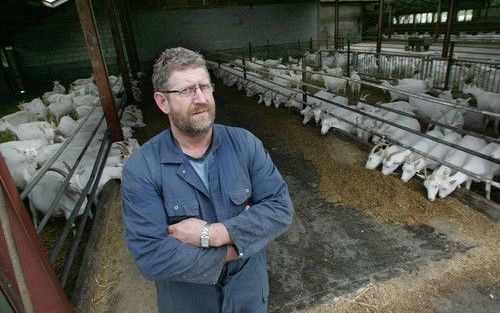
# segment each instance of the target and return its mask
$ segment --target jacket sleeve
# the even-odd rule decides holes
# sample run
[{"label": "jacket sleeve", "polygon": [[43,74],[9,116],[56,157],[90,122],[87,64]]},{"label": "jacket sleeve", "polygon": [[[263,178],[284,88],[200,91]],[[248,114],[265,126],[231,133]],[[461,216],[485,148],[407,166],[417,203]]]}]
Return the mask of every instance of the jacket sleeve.
[{"label": "jacket sleeve", "polygon": [[130,157],[125,166],[122,174],[121,191],[124,228],[127,245],[141,272],[146,278],[158,280],[165,280],[204,284],[216,284],[222,270],[226,254],[227,247],[205,249],[182,243],[167,235],[167,219],[160,189],[156,187],[151,174],[152,169],[148,168],[146,158],[139,152]]},{"label": "jacket sleeve", "polygon": [[245,258],[253,255],[263,249],[272,241],[284,232],[291,223],[294,210],[290,197],[287,185],[278,170],[274,165],[268,153],[264,148],[261,141],[254,136],[248,133],[245,155],[249,156],[247,164],[251,180],[252,188],[252,206],[238,215],[223,222],[229,233],[239,253],[240,258]]}]

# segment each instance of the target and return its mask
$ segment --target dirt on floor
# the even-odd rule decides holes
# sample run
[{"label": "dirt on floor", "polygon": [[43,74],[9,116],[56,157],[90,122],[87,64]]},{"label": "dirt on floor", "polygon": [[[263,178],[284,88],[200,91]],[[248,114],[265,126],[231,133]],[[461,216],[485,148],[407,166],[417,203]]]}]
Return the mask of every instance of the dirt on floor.
[{"label": "dirt on floor", "polygon": [[[500,303],[500,265],[500,229],[497,224],[482,214],[452,197],[440,199],[433,203],[427,200],[422,182],[416,179],[404,184],[396,175],[386,176],[376,170],[368,170],[364,168],[368,152],[365,146],[346,136],[332,132],[326,135],[321,135],[318,127],[311,125],[302,126],[300,114],[286,109],[267,108],[253,99],[241,99],[242,94],[232,89],[215,95],[223,98],[227,97],[241,103],[235,104],[225,101],[218,108],[229,121],[235,120],[237,125],[250,129],[264,140],[274,159],[279,146],[288,151],[288,159],[278,158],[277,166],[282,169],[287,167],[286,163],[298,158],[306,160],[303,165],[310,167],[304,171],[317,171],[317,181],[311,181],[295,190],[291,190],[296,208],[296,219],[303,215],[312,216],[310,210],[320,211],[317,207],[297,205],[300,198],[309,196],[317,190],[319,200],[329,204],[338,204],[345,208],[351,208],[353,219],[361,213],[360,220],[367,217],[385,229],[396,227],[388,232],[392,236],[400,229],[419,229],[445,240],[440,246],[432,248],[446,252],[439,256],[429,257],[430,253],[423,250],[419,260],[410,258],[398,264],[392,256],[380,260],[398,268],[395,275],[388,274],[381,279],[372,277],[380,269],[374,269],[371,279],[353,278],[350,288],[342,288],[337,284],[320,286],[315,293],[329,296],[315,297],[315,303],[306,302],[309,308],[303,312],[495,312]],[[273,264],[273,251],[282,252],[277,246],[295,232],[292,228],[285,236],[270,247],[270,267],[271,287],[273,287],[273,278],[283,264]],[[270,301],[270,311],[285,312],[303,307],[300,303],[305,301],[298,299],[288,299],[283,310]],[[342,225],[334,225],[331,220],[332,225],[354,230],[349,221]],[[295,268],[286,268],[287,276],[293,275]],[[374,245],[378,238],[367,239],[368,245]],[[351,246],[352,250],[365,250],[365,246]],[[422,239],[422,232],[414,231],[416,237]],[[310,174],[301,174],[295,169],[296,176],[303,177]],[[364,271],[363,265],[359,265],[358,272]],[[322,216],[319,220],[327,220],[329,216]],[[396,235],[392,238],[396,241],[402,239]],[[271,294],[271,300],[280,298]],[[291,227],[301,227],[298,222]],[[314,225],[306,222],[303,227]],[[304,275],[296,279],[304,281]],[[320,228],[326,237],[325,228]],[[332,267],[332,273],[339,270]],[[338,273],[332,276],[343,277]],[[355,281],[361,282],[357,287]],[[299,194],[294,197],[293,191]],[[291,178],[284,173],[286,179]],[[318,306],[317,302],[325,302]]]}]

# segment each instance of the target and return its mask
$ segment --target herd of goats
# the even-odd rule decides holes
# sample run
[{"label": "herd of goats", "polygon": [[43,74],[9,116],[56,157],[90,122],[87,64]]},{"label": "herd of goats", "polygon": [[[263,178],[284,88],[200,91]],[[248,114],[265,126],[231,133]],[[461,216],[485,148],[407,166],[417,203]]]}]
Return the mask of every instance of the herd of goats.
[{"label": "herd of goats", "polygon": [[[365,81],[354,71],[348,76],[343,76],[344,70],[328,60],[317,70],[301,64],[302,60],[289,59],[289,63],[271,59],[263,61],[237,59],[228,63],[208,61],[209,66],[226,85],[245,89],[247,97],[258,95],[261,104],[296,108],[303,116],[304,125],[313,119],[321,128],[321,133],[326,134],[332,128],[355,136],[364,142],[374,144],[366,162],[366,168],[374,169],[380,166],[385,175],[393,173],[402,165],[401,180],[407,181],[416,175],[423,178],[429,200],[434,201],[437,195],[444,198],[463,184],[469,189],[472,182],[484,181],[486,196],[490,200],[491,186],[500,187],[493,177],[500,173],[500,140],[481,134],[491,121],[496,135],[500,120],[500,94],[486,91],[471,85],[464,86],[461,98],[454,98],[449,90],[437,93],[432,87],[432,79],[421,80],[410,78],[398,80],[396,85],[385,82],[379,85]],[[18,189],[23,190],[43,171],[43,175],[27,194],[35,225],[38,223],[37,212],[54,216],[63,215],[68,219],[85,187],[92,178],[91,172],[106,132],[102,109],[96,85],[92,77],[77,80],[70,84],[69,90],[56,81],[52,90],[29,102],[20,104],[19,111],[0,118],[1,151]],[[125,140],[112,144],[98,186],[94,201],[103,185],[111,179],[121,179],[121,171],[128,156],[140,146],[133,136],[133,130],[144,126],[141,109],[134,105],[124,107],[120,122]],[[367,84],[388,91],[391,102],[371,104],[367,101],[367,94],[361,96],[362,86]],[[110,76],[109,81],[117,104],[123,91],[123,84],[120,77]],[[134,81],[134,97],[140,98],[140,91]],[[66,185],[55,205],[56,194]],[[86,205],[86,201],[79,207],[80,212]],[[70,174],[69,183],[64,184]],[[44,166],[49,161],[50,167]]]},{"label": "herd of goats", "polygon": [[[469,189],[473,181],[485,183],[486,198],[490,199],[491,186],[499,188],[500,184],[492,179],[500,172],[500,140],[482,134],[491,121],[496,135],[500,120],[500,94],[486,91],[474,85],[465,85],[460,98],[453,98],[451,91],[439,91],[433,88],[433,81],[431,77],[424,80],[409,78],[398,80],[395,85],[384,80],[380,85],[361,80],[359,74],[353,71],[349,76],[343,76],[344,68],[324,66],[313,68],[302,64],[303,59],[308,66],[307,58],[285,62],[280,60],[237,59],[225,63],[209,61],[209,66],[227,86],[237,85],[238,89],[245,89],[247,97],[258,95],[260,103],[277,108],[281,105],[299,110],[305,124],[312,120],[321,127],[321,133],[325,134],[332,128],[355,136],[364,142],[374,144],[366,162],[366,168],[374,169],[381,165],[382,174],[391,175],[402,165],[401,178],[405,182],[416,175],[424,179],[428,199],[433,202],[437,196],[444,198],[463,184]],[[370,104],[366,93],[360,97],[361,85],[368,85],[389,93],[390,102]],[[354,95],[348,99],[347,94]]]},{"label": "herd of goats", "polygon": [[[100,146],[106,134],[106,123],[103,123],[103,112],[95,80],[91,77],[72,82],[68,90],[58,82],[54,82],[53,90],[44,93],[42,97],[19,105],[19,111],[0,118],[0,132],[3,141],[0,145],[0,149],[15,183],[19,190],[23,190],[39,175],[43,175],[27,195],[36,228],[39,220],[37,212],[54,216],[64,215],[68,220],[89,180],[93,179],[92,170],[99,153]],[[95,202],[104,184],[113,179],[120,179],[124,163],[130,154],[140,146],[132,136],[134,128],[144,127],[141,109],[134,105],[124,107],[120,123],[125,140],[111,144],[94,199],[88,199]],[[123,92],[123,85],[121,77],[109,76],[116,107],[121,101],[119,97]],[[140,98],[140,92],[134,80],[134,97]],[[65,179],[73,173],[60,196],[56,196],[65,184]],[[79,208],[79,214],[82,214],[87,202],[86,198]],[[57,204],[52,204],[56,200]]]}]

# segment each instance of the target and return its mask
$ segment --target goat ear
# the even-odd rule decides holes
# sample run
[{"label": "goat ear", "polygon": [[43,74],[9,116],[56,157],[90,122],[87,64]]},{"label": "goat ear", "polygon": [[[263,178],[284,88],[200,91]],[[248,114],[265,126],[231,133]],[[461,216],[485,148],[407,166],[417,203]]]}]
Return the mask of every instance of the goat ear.
[{"label": "goat ear", "polygon": [[455,185],[456,183],[456,179],[454,179],[448,182],[452,185]]}]

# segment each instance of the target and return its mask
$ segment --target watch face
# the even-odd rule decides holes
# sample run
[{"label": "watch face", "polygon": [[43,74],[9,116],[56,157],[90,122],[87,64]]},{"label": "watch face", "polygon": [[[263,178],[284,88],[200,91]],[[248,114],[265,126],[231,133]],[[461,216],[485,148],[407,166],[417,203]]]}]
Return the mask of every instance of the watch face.
[{"label": "watch face", "polygon": [[209,247],[209,239],[207,236],[206,238],[202,237],[201,240],[201,246],[207,248]]}]

